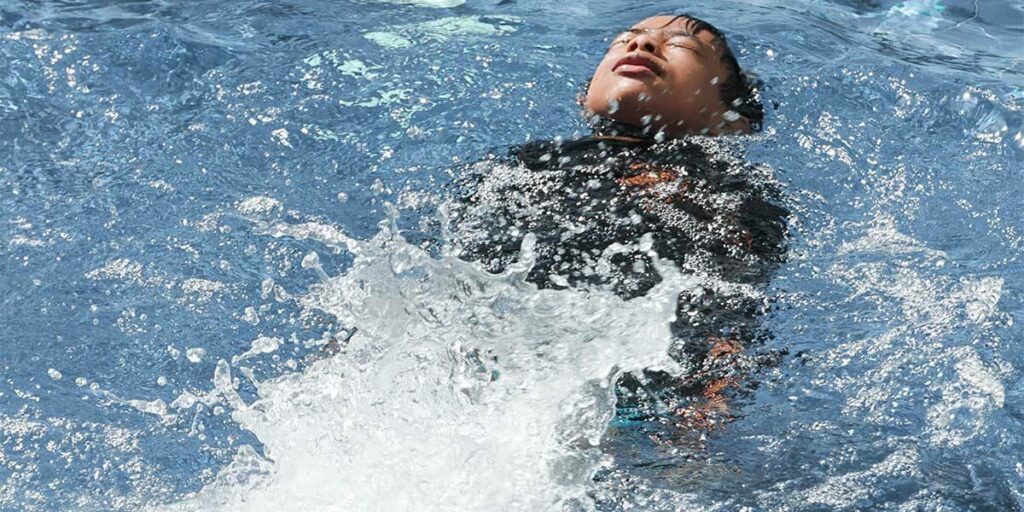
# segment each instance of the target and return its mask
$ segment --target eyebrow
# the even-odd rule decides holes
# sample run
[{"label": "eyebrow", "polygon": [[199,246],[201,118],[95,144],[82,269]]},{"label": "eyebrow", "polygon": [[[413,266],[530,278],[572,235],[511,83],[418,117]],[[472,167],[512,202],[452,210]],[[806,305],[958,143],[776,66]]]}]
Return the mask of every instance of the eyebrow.
[{"label": "eyebrow", "polygon": [[[675,30],[667,31],[668,37],[688,37],[695,38],[696,36],[693,32],[683,29],[679,29]],[[646,33],[650,33],[653,29],[630,28],[619,34],[620,35],[628,33],[637,35]],[[654,29],[657,30],[662,30],[660,29]]]},{"label": "eyebrow", "polygon": [[673,30],[668,32],[669,37],[677,37],[681,36],[686,37],[696,37],[696,34],[688,30]]}]

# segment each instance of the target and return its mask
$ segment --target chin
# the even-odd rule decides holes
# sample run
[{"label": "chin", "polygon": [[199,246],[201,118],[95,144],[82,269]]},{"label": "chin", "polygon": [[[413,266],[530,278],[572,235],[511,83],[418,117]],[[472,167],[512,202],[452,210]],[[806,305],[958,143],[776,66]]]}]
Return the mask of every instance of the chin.
[{"label": "chin", "polygon": [[648,98],[652,97],[652,89],[651,84],[642,81],[625,78],[618,81],[613,90],[615,97],[620,98],[620,101],[627,101],[631,100],[639,102],[644,97]]},{"label": "chin", "polygon": [[636,94],[620,96],[618,102],[618,109],[617,116],[620,120],[634,124],[639,125],[643,117],[649,115],[653,116],[658,114],[659,110],[646,92],[640,92]]}]

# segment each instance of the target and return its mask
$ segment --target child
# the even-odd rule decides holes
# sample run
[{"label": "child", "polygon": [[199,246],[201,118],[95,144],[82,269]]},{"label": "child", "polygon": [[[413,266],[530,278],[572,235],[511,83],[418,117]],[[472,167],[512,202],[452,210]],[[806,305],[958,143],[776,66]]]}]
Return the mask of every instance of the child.
[{"label": "child", "polygon": [[[653,416],[652,402],[668,400],[676,407],[678,422],[705,427],[724,415],[721,391],[736,384],[753,361],[740,352],[757,334],[756,317],[763,301],[758,292],[783,256],[786,210],[774,204],[776,193],[765,169],[744,164],[737,156],[736,142],[713,136],[748,133],[761,128],[762,108],[721,33],[711,25],[691,16],[651,16],[616,37],[595,72],[581,101],[595,133],[589,137],[564,143],[541,141],[515,148],[509,158],[479,162],[462,188],[463,198],[453,206],[454,242],[461,257],[480,261],[495,272],[516,260],[523,237],[529,232],[535,234],[537,261],[528,278],[542,288],[605,286],[627,299],[644,294],[660,280],[647,251],[651,249],[684,271],[706,276],[704,289],[682,291],[673,330],[678,341],[671,355],[690,369],[683,376],[647,375],[660,380],[657,386],[646,386],[633,376],[620,381],[620,407],[628,407],[641,416]],[[643,390],[659,389],[655,397]]]}]

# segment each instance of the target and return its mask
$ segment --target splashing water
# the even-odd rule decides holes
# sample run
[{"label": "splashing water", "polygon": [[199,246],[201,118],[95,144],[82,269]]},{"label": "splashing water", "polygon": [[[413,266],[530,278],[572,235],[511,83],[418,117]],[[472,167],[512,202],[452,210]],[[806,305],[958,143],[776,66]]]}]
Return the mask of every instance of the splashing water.
[{"label": "splashing water", "polygon": [[[350,239],[334,228],[319,224],[275,224],[265,230],[276,237],[312,238],[353,251],[357,256],[351,271],[316,284],[299,300],[304,308],[328,312],[356,331],[337,354],[314,363],[308,369],[259,384],[259,399],[249,406],[235,398],[233,418],[258,437],[265,449],[266,459],[246,445],[212,483],[191,498],[164,510],[553,510],[573,503],[587,507],[586,491],[595,471],[606,461],[596,447],[614,411],[614,380],[621,371],[673,365],[667,354],[677,292],[692,283],[671,268],[659,268],[666,279],[646,297],[627,302],[606,291],[539,290],[524,281],[533,259],[530,238],[524,244],[520,263],[495,276],[453,257],[433,258],[388,230],[365,242]],[[230,376],[216,386],[230,395]]]}]

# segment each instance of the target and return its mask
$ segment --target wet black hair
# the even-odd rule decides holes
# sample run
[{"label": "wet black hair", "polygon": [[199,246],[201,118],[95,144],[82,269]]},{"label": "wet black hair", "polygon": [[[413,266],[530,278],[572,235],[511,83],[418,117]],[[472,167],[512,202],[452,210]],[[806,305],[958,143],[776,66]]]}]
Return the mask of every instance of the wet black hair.
[{"label": "wet black hair", "polygon": [[725,105],[748,120],[752,131],[761,131],[764,115],[764,110],[758,96],[759,81],[741,69],[736,58],[728,44],[726,37],[720,30],[711,24],[699,18],[685,13],[680,14],[661,14],[657,16],[673,16],[663,27],[669,26],[681,19],[686,21],[687,28],[695,35],[705,31],[711,34],[720,45],[722,54],[721,61],[726,68],[728,74],[725,79],[718,84],[720,95]]}]

